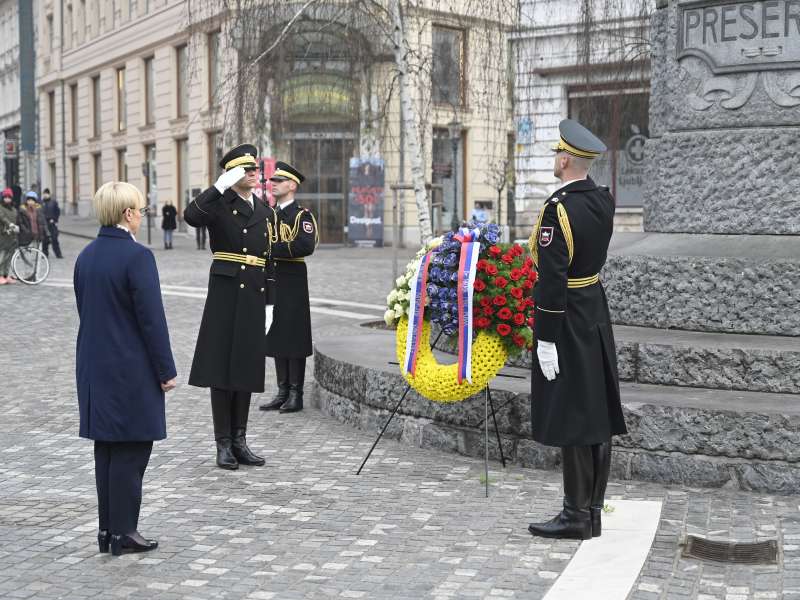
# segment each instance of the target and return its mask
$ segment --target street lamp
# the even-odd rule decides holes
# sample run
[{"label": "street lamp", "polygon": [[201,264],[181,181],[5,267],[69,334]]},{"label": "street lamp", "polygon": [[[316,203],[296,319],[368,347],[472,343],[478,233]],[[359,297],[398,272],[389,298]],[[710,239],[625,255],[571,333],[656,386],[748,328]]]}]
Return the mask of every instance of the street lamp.
[{"label": "street lamp", "polygon": [[451,225],[451,229],[456,231],[460,225],[458,203],[458,175],[457,166],[458,148],[461,137],[462,129],[462,123],[454,119],[447,125],[451,141],[453,158],[452,159],[452,170],[451,174],[453,181],[453,207]]}]

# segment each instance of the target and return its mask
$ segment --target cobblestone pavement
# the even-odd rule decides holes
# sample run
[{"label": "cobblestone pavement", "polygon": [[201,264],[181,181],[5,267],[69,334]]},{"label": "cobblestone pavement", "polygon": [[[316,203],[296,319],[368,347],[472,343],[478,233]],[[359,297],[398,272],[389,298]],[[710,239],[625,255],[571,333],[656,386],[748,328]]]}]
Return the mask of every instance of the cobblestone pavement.
[{"label": "cobblestone pavement", "polygon": [[[206,391],[183,384],[168,397],[168,439],[156,444],[146,479],[140,530],[162,544],[156,552],[114,558],[96,553],[96,510],[91,443],[76,436],[78,422],[74,386],[74,347],[77,323],[72,291],[67,287],[17,285],[0,287],[0,330],[5,349],[0,355],[3,407],[0,434],[0,598],[71,599],[121,597],[177,599],[424,598],[541,598],[566,566],[579,543],[532,538],[526,531],[527,522],[548,518],[560,502],[560,474],[491,465],[491,498],[484,498],[481,461],[382,442],[362,476],[354,473],[375,437],[340,424],[311,409],[294,415],[251,414],[249,437],[253,447],[267,458],[267,466],[226,472],[214,468],[210,409]],[[800,598],[800,499],[611,481],[609,498],[663,500],[664,507],[657,537],[630,599],[695,598],[709,600]],[[380,303],[391,278],[391,251],[322,250],[310,262],[312,296]],[[681,559],[678,544],[687,532],[745,541],[777,538],[783,547],[778,566],[738,567]],[[164,296],[179,376],[186,381],[203,303],[202,299]],[[204,286],[207,276],[208,254],[194,250],[194,240],[176,238],[176,251],[155,250],[164,285]],[[66,260],[53,261],[51,283],[70,280],[73,258],[87,241],[63,236]],[[314,313],[316,337],[354,330],[357,320]],[[587,582],[587,599],[594,582]]]}]

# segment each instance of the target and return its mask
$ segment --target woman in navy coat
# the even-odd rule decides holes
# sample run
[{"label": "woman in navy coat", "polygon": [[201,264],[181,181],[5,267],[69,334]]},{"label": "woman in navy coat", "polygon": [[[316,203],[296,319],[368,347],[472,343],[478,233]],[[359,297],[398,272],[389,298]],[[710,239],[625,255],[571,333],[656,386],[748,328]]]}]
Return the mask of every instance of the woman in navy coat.
[{"label": "woman in navy coat", "polygon": [[76,370],[80,418],[80,436],[95,441],[94,451],[99,520],[98,542],[100,551],[118,555],[125,551],[141,552],[157,548],[157,542],[144,539],[137,531],[143,479],[154,441],[166,438],[164,393],[175,387],[176,373],[161,296],[158,272],[152,252],[134,239],[146,210],[143,197],[137,188],[125,182],[109,182],[100,187],[92,201],[101,227],[97,238],[84,248],[75,262],[74,285],[80,322],[77,344]]}]

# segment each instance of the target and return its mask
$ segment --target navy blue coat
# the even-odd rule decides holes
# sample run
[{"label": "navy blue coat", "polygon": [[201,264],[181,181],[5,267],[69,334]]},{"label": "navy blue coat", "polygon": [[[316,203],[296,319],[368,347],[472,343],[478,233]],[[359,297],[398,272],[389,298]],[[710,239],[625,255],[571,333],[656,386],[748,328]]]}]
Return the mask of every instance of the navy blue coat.
[{"label": "navy blue coat", "polygon": [[150,441],[164,439],[166,435],[164,393],[159,385],[175,377],[176,373],[162,301],[158,272],[153,254],[149,249],[133,240],[127,231],[114,227],[101,227],[97,238],[85,247],[76,260],[74,275],[74,286],[80,322],[77,344],[76,371],[80,418],[80,436],[99,441]]}]

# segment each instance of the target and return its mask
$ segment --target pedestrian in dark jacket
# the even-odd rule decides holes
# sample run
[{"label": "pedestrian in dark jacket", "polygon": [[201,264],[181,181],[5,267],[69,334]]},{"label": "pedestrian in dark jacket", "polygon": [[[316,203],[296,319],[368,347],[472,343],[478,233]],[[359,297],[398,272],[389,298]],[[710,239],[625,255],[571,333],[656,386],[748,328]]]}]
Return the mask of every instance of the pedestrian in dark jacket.
[{"label": "pedestrian in dark jacket", "polygon": [[152,252],[134,239],[146,210],[143,196],[135,186],[122,182],[109,182],[100,187],[93,199],[94,210],[101,225],[98,236],[77,257],[74,272],[74,286],[80,323],[77,341],[76,372],[81,436],[95,441],[94,450],[99,519],[98,541],[100,552],[142,552],[157,548],[157,542],[145,539],[138,532],[143,476],[148,463],[154,441],[166,438],[165,403],[164,394],[176,386],[176,373],[162,301],[157,268]]},{"label": "pedestrian in dark jacket", "polygon": [[11,276],[11,260],[18,244],[18,234],[19,230],[18,221],[18,212],[13,203],[13,192],[10,188],[6,188],[2,194],[2,200],[0,200],[0,285],[4,285],[8,283],[15,283],[16,279]]},{"label": "pedestrian in dark jacket", "polygon": [[58,224],[60,216],[60,209],[56,200],[52,198],[49,189],[45,188],[42,193],[43,211],[46,222],[49,235],[43,242],[42,250],[46,256],[49,256],[49,245],[52,244],[53,250],[57,258],[63,258],[58,239],[59,233]]},{"label": "pedestrian in dark jacket", "polygon": [[49,238],[49,233],[42,208],[38,203],[38,198],[35,192],[29,191],[26,195],[26,199],[25,203],[20,209],[20,213],[24,214],[27,219],[28,226],[30,230],[31,238],[28,244],[33,242],[43,246]]},{"label": "pedestrian in dark jacket", "polygon": [[162,228],[164,232],[164,245],[165,249],[173,249],[173,233],[177,226],[177,210],[170,200],[167,200],[165,204],[162,208]]}]

